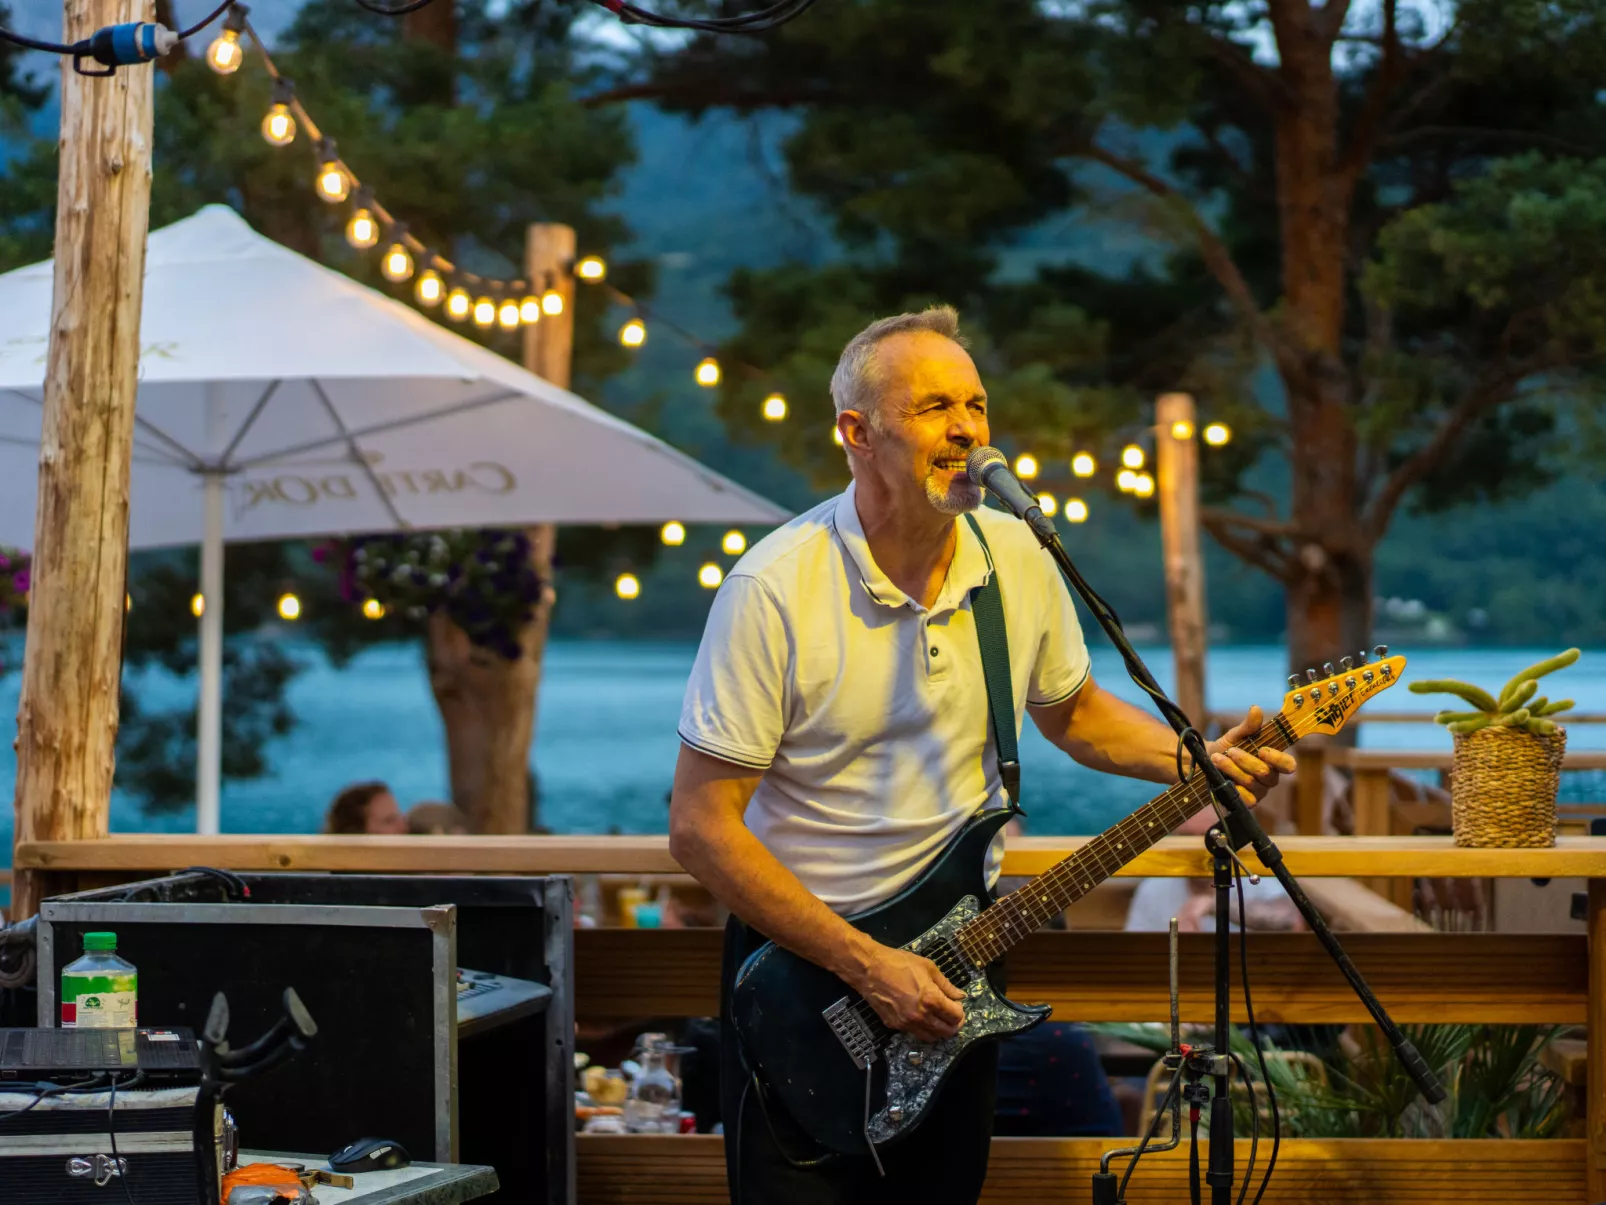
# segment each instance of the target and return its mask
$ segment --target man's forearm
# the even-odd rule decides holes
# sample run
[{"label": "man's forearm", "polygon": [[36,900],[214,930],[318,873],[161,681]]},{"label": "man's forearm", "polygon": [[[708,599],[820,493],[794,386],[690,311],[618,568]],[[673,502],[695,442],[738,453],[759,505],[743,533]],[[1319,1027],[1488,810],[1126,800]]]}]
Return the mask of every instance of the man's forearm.
[{"label": "man's forearm", "polygon": [[[1168,785],[1177,781],[1176,735],[1168,725],[1090,682],[1091,695],[1076,702],[1073,722],[1056,743],[1079,763],[1099,770]],[[1192,762],[1184,751],[1183,765],[1186,769]]]},{"label": "man's forearm", "polygon": [[812,893],[741,822],[706,823],[674,835],[671,853],[721,903],[739,918],[785,948],[855,984],[868,967],[875,942],[842,919]]}]

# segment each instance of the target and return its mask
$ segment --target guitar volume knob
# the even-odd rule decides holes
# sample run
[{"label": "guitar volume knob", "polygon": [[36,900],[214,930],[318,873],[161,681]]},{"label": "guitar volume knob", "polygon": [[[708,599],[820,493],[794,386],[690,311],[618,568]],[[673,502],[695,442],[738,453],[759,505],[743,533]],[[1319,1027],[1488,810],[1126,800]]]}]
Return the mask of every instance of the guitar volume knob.
[{"label": "guitar volume knob", "polygon": [[919,1050],[911,1049],[906,1053],[906,1060],[909,1065],[913,1067],[920,1067],[923,1063],[923,1054]]}]

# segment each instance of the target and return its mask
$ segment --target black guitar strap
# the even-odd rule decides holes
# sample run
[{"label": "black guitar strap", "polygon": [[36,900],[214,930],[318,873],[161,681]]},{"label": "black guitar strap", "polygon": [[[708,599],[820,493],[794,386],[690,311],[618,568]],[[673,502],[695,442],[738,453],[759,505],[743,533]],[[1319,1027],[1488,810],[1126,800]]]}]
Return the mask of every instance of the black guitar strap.
[{"label": "black guitar strap", "polygon": [[1009,656],[998,570],[980,526],[973,514],[966,514],[966,519],[981,544],[992,570],[985,584],[973,589],[970,595],[988,698],[989,719],[997,753],[1001,779],[1013,811],[1025,814],[1020,805],[1020,772]]}]

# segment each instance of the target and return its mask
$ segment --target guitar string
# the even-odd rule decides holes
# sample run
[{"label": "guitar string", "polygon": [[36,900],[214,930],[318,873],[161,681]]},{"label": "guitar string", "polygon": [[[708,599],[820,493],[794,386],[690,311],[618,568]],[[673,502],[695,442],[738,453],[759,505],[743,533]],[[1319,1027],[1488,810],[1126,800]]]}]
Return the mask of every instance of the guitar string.
[{"label": "guitar string", "polygon": [[[1073,884],[1081,877],[1085,891],[1103,880],[1210,803],[1213,795],[1203,777],[1192,775],[1186,780],[1173,785],[1038,877],[1027,887],[1050,886],[1057,888],[1071,869],[1080,872],[1071,878],[1068,897],[1059,910],[1069,907],[1082,897]],[[997,932],[997,918],[988,916],[1008,904],[1012,914],[1022,906],[1010,903],[1019,893],[1015,891],[955,932],[953,942],[945,943],[935,964],[951,982],[956,975],[967,979],[1006,952],[1015,941],[1040,927],[1046,917],[1017,934],[1014,919],[1003,922],[1011,928],[1008,942]],[[1316,727],[1318,706],[1292,723],[1279,711],[1261,730],[1238,747],[1252,754],[1266,747],[1289,748]],[[1179,815],[1172,825],[1139,847],[1138,840],[1149,839],[1152,822],[1135,834],[1125,834],[1117,850],[1130,841],[1134,848],[1126,856],[1110,851],[1114,866],[1106,868],[1099,850],[1094,848],[1141,817],[1159,814],[1164,803],[1175,807]],[[848,1009],[869,1031],[878,1048],[895,1034],[863,997]],[[1080,863],[1086,853],[1096,858],[1097,872],[1091,877]],[[1393,683],[1392,675],[1366,694],[1360,703]],[[974,925],[981,942],[966,942]],[[1319,683],[1312,691],[1314,698],[1320,698]]]}]

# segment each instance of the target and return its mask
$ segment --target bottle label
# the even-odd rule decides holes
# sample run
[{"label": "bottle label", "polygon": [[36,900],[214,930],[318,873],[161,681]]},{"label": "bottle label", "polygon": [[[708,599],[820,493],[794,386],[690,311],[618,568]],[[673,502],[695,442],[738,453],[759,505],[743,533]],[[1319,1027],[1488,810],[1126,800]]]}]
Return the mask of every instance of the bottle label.
[{"label": "bottle label", "polygon": [[61,1025],[65,1028],[77,1027],[94,1028],[131,1028],[137,1026],[137,974],[64,974],[62,980]]}]

